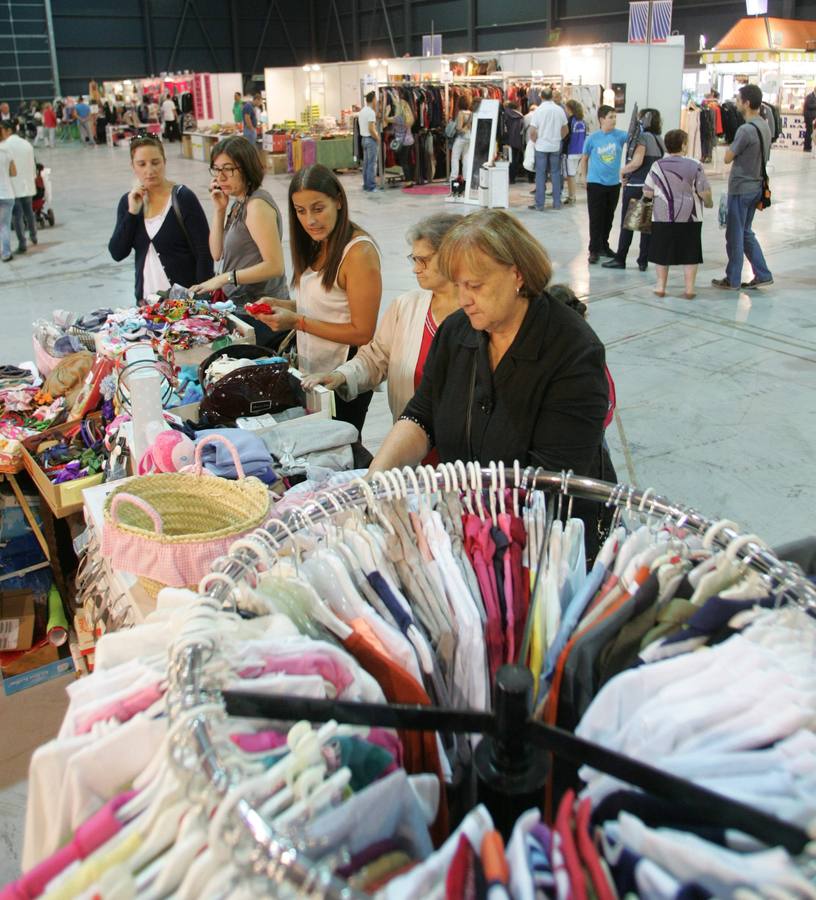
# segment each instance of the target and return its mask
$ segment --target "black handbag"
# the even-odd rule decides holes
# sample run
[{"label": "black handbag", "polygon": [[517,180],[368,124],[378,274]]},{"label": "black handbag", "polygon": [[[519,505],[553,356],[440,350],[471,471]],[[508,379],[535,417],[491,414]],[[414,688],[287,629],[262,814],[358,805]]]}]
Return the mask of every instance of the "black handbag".
[{"label": "black handbag", "polygon": [[[279,413],[294,406],[305,406],[305,395],[298,380],[290,373],[288,362],[279,362],[236,369],[206,387],[200,406],[200,419],[214,426],[234,424],[237,418]],[[199,365],[199,382],[204,385],[206,371],[213,362],[223,356],[236,359],[257,359],[269,357],[269,350],[255,345],[234,345],[214,352]]]}]

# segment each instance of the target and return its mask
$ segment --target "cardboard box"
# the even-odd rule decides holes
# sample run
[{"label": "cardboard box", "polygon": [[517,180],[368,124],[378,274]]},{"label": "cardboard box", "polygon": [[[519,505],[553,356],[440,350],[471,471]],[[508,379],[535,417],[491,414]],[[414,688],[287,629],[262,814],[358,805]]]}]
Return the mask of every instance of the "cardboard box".
[{"label": "cardboard box", "polygon": [[29,649],[32,645],[35,619],[33,594],[29,591],[20,589],[0,591],[0,651],[20,651]]},{"label": "cardboard box", "polygon": [[267,164],[267,173],[275,175],[287,174],[288,168],[287,157],[285,153],[271,152],[267,152],[266,156]]},{"label": "cardboard box", "polygon": [[0,654],[0,672],[4,694],[10,695],[60,676],[75,672],[75,665],[71,657],[61,658],[58,650],[45,639],[29,650],[19,653],[10,653]]}]

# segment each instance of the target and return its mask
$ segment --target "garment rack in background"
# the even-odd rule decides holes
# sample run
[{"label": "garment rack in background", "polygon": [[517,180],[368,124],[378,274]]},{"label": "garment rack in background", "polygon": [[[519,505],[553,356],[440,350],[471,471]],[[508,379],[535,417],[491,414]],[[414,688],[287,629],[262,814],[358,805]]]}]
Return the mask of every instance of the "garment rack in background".
[{"label": "garment rack in background", "polygon": [[[192,632],[176,641],[171,661],[168,706],[171,716],[183,712],[192,719],[187,736],[195,753],[187,771],[204,771],[214,791],[223,796],[231,786],[232,772],[221,759],[210,732],[213,701],[223,702],[220,692],[204,683],[203,663],[216,652],[215,643]],[[564,472],[558,473],[531,468],[506,469],[502,463],[485,468],[471,465],[472,490],[481,490],[493,484],[498,472],[500,485],[542,491],[586,499],[672,521],[694,533],[704,534],[715,522],[692,509],[670,502],[666,497],[621,484],[614,485]],[[235,808],[257,849],[252,855],[251,871],[277,881],[284,880],[300,891],[333,900],[353,900],[362,896],[324,867],[312,863],[293,842],[275,833],[248,800],[241,800]],[[360,481],[323,492],[318,497],[270,521],[256,532],[264,546],[283,547],[295,532],[352,507],[402,496],[385,476],[370,484]],[[258,565],[265,562],[265,554],[243,539],[236,550],[216,561],[200,584],[201,604],[211,609],[236,608],[238,581],[255,581]],[[784,564],[763,546],[751,540],[743,542],[737,555],[748,566],[767,577],[780,596],[800,604],[810,612],[816,611],[816,589],[795,566]],[[435,493],[452,487],[452,472],[441,465],[433,474],[420,468],[419,494]],[[628,770],[634,778],[665,774],[620,756],[619,762],[636,767]],[[713,540],[722,549],[741,535],[731,526],[720,528]],[[547,749],[558,750],[554,742],[575,737],[551,728],[546,734]],[[791,833],[784,835],[787,846],[795,847],[801,835]],[[588,762],[590,751],[610,752],[591,744],[583,747]],[[406,485],[406,497],[417,493]],[[750,815],[757,812],[736,803]],[[701,799],[700,788],[695,786],[695,796]],[[572,751],[562,743],[567,756]]]}]

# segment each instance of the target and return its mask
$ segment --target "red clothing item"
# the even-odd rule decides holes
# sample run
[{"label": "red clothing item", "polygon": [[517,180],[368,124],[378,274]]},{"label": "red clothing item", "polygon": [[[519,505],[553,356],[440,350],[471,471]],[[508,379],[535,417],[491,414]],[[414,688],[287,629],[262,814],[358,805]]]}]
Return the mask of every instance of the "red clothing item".
[{"label": "red clothing item", "polygon": [[425,320],[422,339],[414,376],[414,386],[416,391],[421,381],[424,367],[433,339],[437,332],[438,328],[437,324],[433,318],[430,306],[429,305]]},{"label": "red clothing item", "polygon": [[613,419],[616,406],[616,388],[610,372],[607,366],[605,364],[605,373],[608,384],[608,409],[604,424],[604,428],[607,428],[611,423]]},{"label": "red clothing item", "polygon": [[465,551],[472,564],[482,596],[486,612],[485,639],[491,685],[498,669],[504,662],[504,645],[501,608],[498,597],[498,587],[493,561],[495,550],[495,545],[490,533],[490,519],[483,523],[478,516],[467,514],[463,517],[464,542]]},{"label": "red clothing item", "polygon": [[[384,655],[354,630],[343,642],[344,647],[357,661],[380,685],[387,700],[391,703],[424,705],[431,706],[430,698],[420,684],[390,658]],[[406,770],[409,774],[430,773],[438,777],[440,789],[440,801],[437,816],[430,830],[435,846],[439,848],[449,835],[449,823],[444,778],[440,764],[436,734],[432,732],[404,731],[399,729],[398,733],[402,743]]]},{"label": "red clothing item", "polygon": [[53,108],[49,108],[43,111],[43,121],[44,127],[49,128],[57,128],[56,115]]},{"label": "red clothing item", "polygon": [[556,895],[559,900],[587,900],[586,882],[572,828],[573,820],[572,809],[576,794],[571,788],[564,795],[558,809],[553,832],[553,870],[556,877]]},{"label": "red clothing item", "polygon": [[[414,375],[414,386],[416,390],[420,384],[425,363],[434,337],[438,329],[438,326],[433,317],[429,305],[424,324],[423,335]],[[434,447],[422,462],[423,465],[437,466],[440,461],[438,452]]]},{"label": "red clothing item", "polygon": [[611,877],[605,862],[600,856],[590,834],[590,821],[592,809],[591,799],[587,797],[580,801],[576,815],[575,834],[578,851],[582,862],[588,873],[595,894],[598,900],[615,900],[617,893],[611,882]]}]

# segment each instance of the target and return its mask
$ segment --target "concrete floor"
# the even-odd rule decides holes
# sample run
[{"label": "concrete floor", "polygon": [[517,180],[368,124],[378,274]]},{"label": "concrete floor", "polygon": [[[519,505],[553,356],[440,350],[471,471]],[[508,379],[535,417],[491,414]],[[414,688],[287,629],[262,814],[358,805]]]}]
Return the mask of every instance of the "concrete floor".
[{"label": "concrete floor", "polygon": [[[816,482],[812,458],[816,439],[816,311],[814,304],[813,244],[816,233],[816,159],[794,151],[776,151],[769,169],[775,205],[755,218],[755,227],[777,284],[761,292],[719,292],[708,285],[725,270],[725,243],[714,210],[708,213],[703,232],[705,264],[700,268],[696,301],[682,300],[682,274],[673,273],[665,300],[652,296],[654,274],[631,269],[621,273],[587,265],[587,213],[582,193],[576,207],[541,213],[528,210],[528,186],[511,188],[512,208],[552,254],[556,281],[568,282],[590,303],[590,321],[607,348],[607,361],[617,384],[619,417],[607,434],[620,479],[658,490],[711,516],[727,515],[772,544],[812,533]],[[83,311],[132,302],[133,262],[113,263],[107,251],[118,198],[132,183],[127,153],[120,149],[61,147],[36,153],[52,170],[57,227],[41,231],[40,245],[0,269],[0,296],[4,313],[0,360],[12,363],[31,356],[31,323],[57,307]],[[21,780],[29,751],[56,731],[63,706],[61,684],[53,683],[0,702],[0,884],[15,874],[25,793]],[[440,196],[411,196],[394,189],[377,195],[362,194],[360,176],[343,177],[355,221],[375,235],[384,256],[383,308],[415,283],[406,260],[405,230],[419,218],[450,207]],[[204,164],[182,159],[170,148],[169,175],[206,197],[207,171]],[[376,394],[363,437],[373,450],[391,425],[384,393]],[[285,210],[287,176],[268,177],[265,185]],[[710,171],[716,205],[725,189],[724,166],[715,164]]]}]

